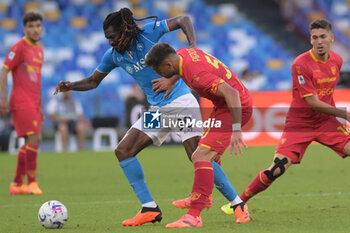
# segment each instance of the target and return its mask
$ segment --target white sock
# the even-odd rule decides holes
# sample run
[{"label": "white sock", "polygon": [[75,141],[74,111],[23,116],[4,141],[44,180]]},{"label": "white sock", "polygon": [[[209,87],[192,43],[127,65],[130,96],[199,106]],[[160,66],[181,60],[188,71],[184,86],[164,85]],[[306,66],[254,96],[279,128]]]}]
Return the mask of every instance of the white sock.
[{"label": "white sock", "polygon": [[242,202],[243,202],[238,195],[237,195],[235,199],[232,201],[231,200],[231,205],[234,206],[241,203]]},{"label": "white sock", "polygon": [[152,202],[149,202],[142,204],[142,207],[156,208],[157,207],[157,203],[156,205],[155,201],[150,201]]}]

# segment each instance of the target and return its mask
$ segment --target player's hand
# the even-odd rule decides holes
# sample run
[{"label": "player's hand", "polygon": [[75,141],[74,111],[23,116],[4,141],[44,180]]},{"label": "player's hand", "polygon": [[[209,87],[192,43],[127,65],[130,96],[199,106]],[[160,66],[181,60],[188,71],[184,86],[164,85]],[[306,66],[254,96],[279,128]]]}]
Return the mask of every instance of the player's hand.
[{"label": "player's hand", "polygon": [[236,156],[243,153],[241,145],[245,146],[244,147],[244,148],[248,148],[248,147],[243,140],[242,133],[241,131],[234,131],[232,132],[231,141],[230,151],[231,157],[233,154],[233,149],[234,151]]},{"label": "player's hand", "polygon": [[54,93],[53,94],[55,95],[59,93],[60,92],[66,92],[71,90],[71,86],[72,86],[71,82],[67,81],[60,81],[59,85],[58,83],[57,85]]},{"label": "player's hand", "polygon": [[170,94],[174,87],[172,81],[169,79],[163,77],[158,79],[152,80],[152,88],[155,93],[158,93],[162,91],[166,91],[163,97],[164,99]]},{"label": "player's hand", "polygon": [[7,98],[1,98],[0,103],[0,115],[4,115],[3,116],[7,114],[9,111],[9,104]]}]

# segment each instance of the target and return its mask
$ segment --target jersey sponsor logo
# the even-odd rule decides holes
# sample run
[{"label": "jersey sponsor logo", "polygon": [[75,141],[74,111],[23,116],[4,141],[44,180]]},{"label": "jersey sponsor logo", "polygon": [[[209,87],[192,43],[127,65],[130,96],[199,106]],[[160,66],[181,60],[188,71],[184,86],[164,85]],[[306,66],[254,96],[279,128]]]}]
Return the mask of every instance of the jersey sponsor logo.
[{"label": "jersey sponsor logo", "polygon": [[305,85],[306,82],[305,81],[303,75],[298,75],[298,80],[300,85]]},{"label": "jersey sponsor logo", "polygon": [[9,61],[10,60],[14,60],[13,59],[15,56],[15,52],[11,51],[8,56]]},{"label": "jersey sponsor logo", "polygon": [[158,20],[156,24],[157,27],[160,26],[160,22]]},{"label": "jersey sponsor logo", "polygon": [[146,129],[160,129],[161,127],[161,112],[160,114],[158,109],[157,111],[145,111],[143,114],[143,128]]},{"label": "jersey sponsor logo", "polygon": [[42,60],[38,59],[34,57],[33,60],[33,62],[38,62],[36,63],[42,64]]},{"label": "jersey sponsor logo", "polygon": [[117,61],[120,62],[124,60],[123,57],[119,56],[118,58],[117,56]]},{"label": "jersey sponsor logo", "polygon": [[133,74],[133,68],[129,66],[126,66],[126,70],[129,74]]},{"label": "jersey sponsor logo", "polygon": [[329,78],[317,79],[317,83],[320,84],[324,83],[328,83],[336,81],[337,78],[335,77],[331,77]]},{"label": "jersey sponsor logo", "polygon": [[145,59],[143,58],[141,58],[139,62],[137,62],[134,64],[133,65],[134,70],[137,72],[139,72],[139,71],[144,69],[145,67]]},{"label": "jersey sponsor logo", "polygon": [[317,95],[323,97],[321,96],[326,96],[330,95],[334,92],[334,88],[319,88],[321,89],[317,89]]},{"label": "jersey sponsor logo", "polygon": [[137,43],[136,47],[139,52],[140,50],[140,52],[144,50],[145,46],[144,47],[144,43],[140,42],[138,43]]}]

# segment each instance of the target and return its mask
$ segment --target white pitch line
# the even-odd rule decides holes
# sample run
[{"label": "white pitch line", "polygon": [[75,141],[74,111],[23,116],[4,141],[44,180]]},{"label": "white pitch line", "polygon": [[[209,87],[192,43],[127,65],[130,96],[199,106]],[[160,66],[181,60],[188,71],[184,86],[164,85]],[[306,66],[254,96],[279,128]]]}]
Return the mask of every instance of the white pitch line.
[{"label": "white pitch line", "polygon": [[[312,197],[333,196],[340,196],[344,195],[345,196],[350,195],[350,193],[348,192],[336,192],[332,193],[317,193],[295,194],[289,194],[267,195],[259,195],[253,198],[261,199],[259,198],[277,198],[294,197],[298,198],[303,197]],[[96,205],[117,204],[140,203],[136,199],[134,200],[124,200],[102,201],[80,202],[71,202],[63,203],[67,206],[72,205]],[[0,208],[16,208],[20,206],[21,207],[38,207],[42,205],[40,204],[34,203],[32,204],[0,204]],[[172,198],[174,199],[160,199],[156,200],[159,202],[162,201],[166,202],[170,202],[176,199],[177,198]],[[223,197],[222,196],[218,197],[213,198],[216,200],[227,200]]]}]

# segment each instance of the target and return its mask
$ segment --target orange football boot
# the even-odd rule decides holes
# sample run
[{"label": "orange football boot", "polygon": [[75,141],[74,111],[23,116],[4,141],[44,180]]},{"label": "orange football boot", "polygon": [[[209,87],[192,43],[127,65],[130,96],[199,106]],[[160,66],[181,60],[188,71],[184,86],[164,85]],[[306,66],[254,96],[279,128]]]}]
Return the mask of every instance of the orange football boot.
[{"label": "orange football boot", "polygon": [[242,205],[237,206],[234,212],[235,217],[236,219],[236,223],[245,223],[250,221],[250,217],[248,208],[247,203],[246,205],[243,201]]},{"label": "orange football boot", "polygon": [[[188,208],[190,207],[191,200],[191,197],[190,197],[183,199],[174,201],[172,204],[177,208],[183,208],[181,209]],[[204,208],[210,209],[212,205],[212,195],[210,195],[205,204]]]},{"label": "orange football boot", "polygon": [[166,227],[167,228],[185,228],[198,227],[202,227],[203,223],[202,224],[202,219],[199,217],[195,217],[191,215],[187,214],[183,216],[178,220],[172,223],[167,224]]},{"label": "orange football boot", "polygon": [[162,219],[162,213],[158,206],[155,208],[143,207],[138,213],[136,216],[130,219],[124,220],[122,223],[123,226],[139,226],[146,223],[150,222],[154,223],[156,222],[160,222]]},{"label": "orange football boot", "polygon": [[30,191],[27,185],[23,184],[21,186],[17,186],[13,183],[11,183],[10,186],[9,191],[11,195],[26,195],[30,194]]},{"label": "orange football boot", "polygon": [[37,182],[30,182],[32,183],[28,184],[28,187],[31,194],[38,195],[42,195],[43,193],[41,189],[39,187]]}]

